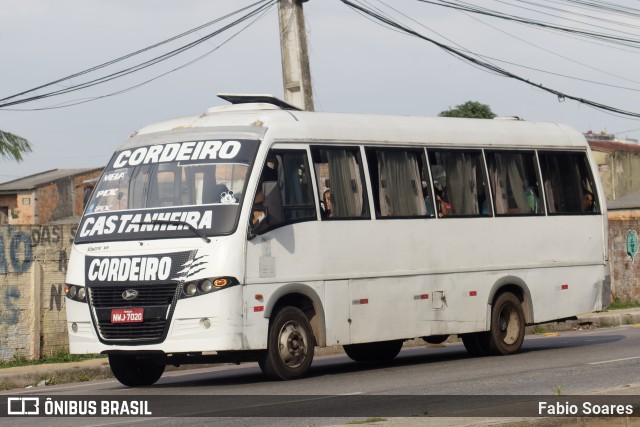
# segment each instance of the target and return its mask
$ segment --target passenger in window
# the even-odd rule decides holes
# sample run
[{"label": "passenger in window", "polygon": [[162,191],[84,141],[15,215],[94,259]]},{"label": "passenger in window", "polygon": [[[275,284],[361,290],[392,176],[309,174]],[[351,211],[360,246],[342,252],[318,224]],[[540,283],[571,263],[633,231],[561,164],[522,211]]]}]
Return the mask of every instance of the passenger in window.
[{"label": "passenger in window", "polygon": [[530,185],[525,188],[524,193],[525,198],[530,208],[532,213],[538,213],[538,194],[537,190],[538,189],[533,186]]},{"label": "passenger in window", "polygon": [[594,210],[594,196],[592,192],[588,190],[584,190],[583,195],[583,204],[582,206],[583,212],[593,212]]},{"label": "passenger in window", "polygon": [[443,217],[451,214],[453,211],[452,205],[447,201],[443,191],[435,187],[435,197],[438,208],[438,216]]},{"label": "passenger in window", "polygon": [[256,225],[264,218],[266,214],[264,206],[264,200],[263,183],[265,182],[278,180],[277,165],[277,160],[274,158],[269,158],[266,163],[259,180],[257,192],[253,202],[252,213],[252,224]]},{"label": "passenger in window", "polygon": [[490,215],[489,214],[488,202],[485,196],[482,198],[481,207],[481,215],[486,216]]},{"label": "passenger in window", "polygon": [[323,218],[331,218],[332,214],[332,208],[331,195],[330,190],[327,189],[323,194],[323,199],[321,202],[322,214]]}]

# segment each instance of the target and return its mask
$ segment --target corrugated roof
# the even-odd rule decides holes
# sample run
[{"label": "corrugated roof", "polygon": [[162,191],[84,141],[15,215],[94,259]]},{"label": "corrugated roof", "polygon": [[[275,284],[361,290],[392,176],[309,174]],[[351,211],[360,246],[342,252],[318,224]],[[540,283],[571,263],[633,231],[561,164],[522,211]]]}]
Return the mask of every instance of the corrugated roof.
[{"label": "corrugated roof", "polygon": [[610,152],[618,151],[633,152],[640,152],[640,144],[628,143],[621,142],[617,141],[610,141],[588,140],[589,145],[592,150]]},{"label": "corrugated roof", "polygon": [[607,201],[607,210],[619,210],[636,209],[640,209],[640,190],[628,194],[621,197],[615,200],[611,201]]},{"label": "corrugated roof", "polygon": [[14,180],[0,184],[0,193],[14,192],[19,191],[32,190],[41,185],[50,183],[66,177],[73,176],[98,170],[102,170],[104,168],[79,168],[77,169],[54,169]]}]

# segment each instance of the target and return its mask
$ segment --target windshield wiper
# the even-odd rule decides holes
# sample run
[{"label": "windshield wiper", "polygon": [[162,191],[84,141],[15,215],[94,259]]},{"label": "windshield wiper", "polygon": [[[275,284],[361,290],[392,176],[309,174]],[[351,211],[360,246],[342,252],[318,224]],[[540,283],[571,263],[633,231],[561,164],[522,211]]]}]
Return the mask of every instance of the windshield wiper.
[{"label": "windshield wiper", "polygon": [[211,239],[207,236],[200,230],[195,227],[191,224],[185,221],[174,220],[161,220],[155,219],[155,220],[140,222],[134,224],[151,224],[170,225],[174,225],[178,226],[180,225],[187,226],[191,230],[199,237],[205,241],[205,242],[210,243]]}]

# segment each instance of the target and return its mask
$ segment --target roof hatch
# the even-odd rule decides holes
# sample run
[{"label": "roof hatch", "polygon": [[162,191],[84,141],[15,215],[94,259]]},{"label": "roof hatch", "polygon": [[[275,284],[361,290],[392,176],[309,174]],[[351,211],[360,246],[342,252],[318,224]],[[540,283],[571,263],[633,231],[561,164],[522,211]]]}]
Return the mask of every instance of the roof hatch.
[{"label": "roof hatch", "polygon": [[271,104],[285,110],[292,110],[301,111],[301,109],[274,96],[269,94],[234,94],[220,93],[216,95],[222,99],[227,101],[235,105],[239,104],[258,103],[262,103]]}]

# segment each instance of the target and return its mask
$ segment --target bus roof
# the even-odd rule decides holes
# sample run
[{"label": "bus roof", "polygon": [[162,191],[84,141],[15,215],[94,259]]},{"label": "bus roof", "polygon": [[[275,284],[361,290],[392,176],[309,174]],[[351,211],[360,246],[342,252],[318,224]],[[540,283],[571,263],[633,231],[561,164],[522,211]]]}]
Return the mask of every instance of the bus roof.
[{"label": "bus roof", "polygon": [[167,120],[146,126],[134,134],[134,138],[122,144],[127,147],[157,143],[161,134],[178,132],[185,137],[192,133],[194,138],[208,131],[224,130],[228,134],[230,129],[254,129],[257,133],[275,141],[329,143],[363,143],[405,145],[460,146],[505,147],[565,147],[584,148],[588,146],[583,134],[565,125],[546,122],[529,122],[517,119],[477,119],[337,113],[311,112],[289,109],[281,104],[268,102],[268,96],[262,95],[258,102],[233,104],[210,108],[206,113]]}]

